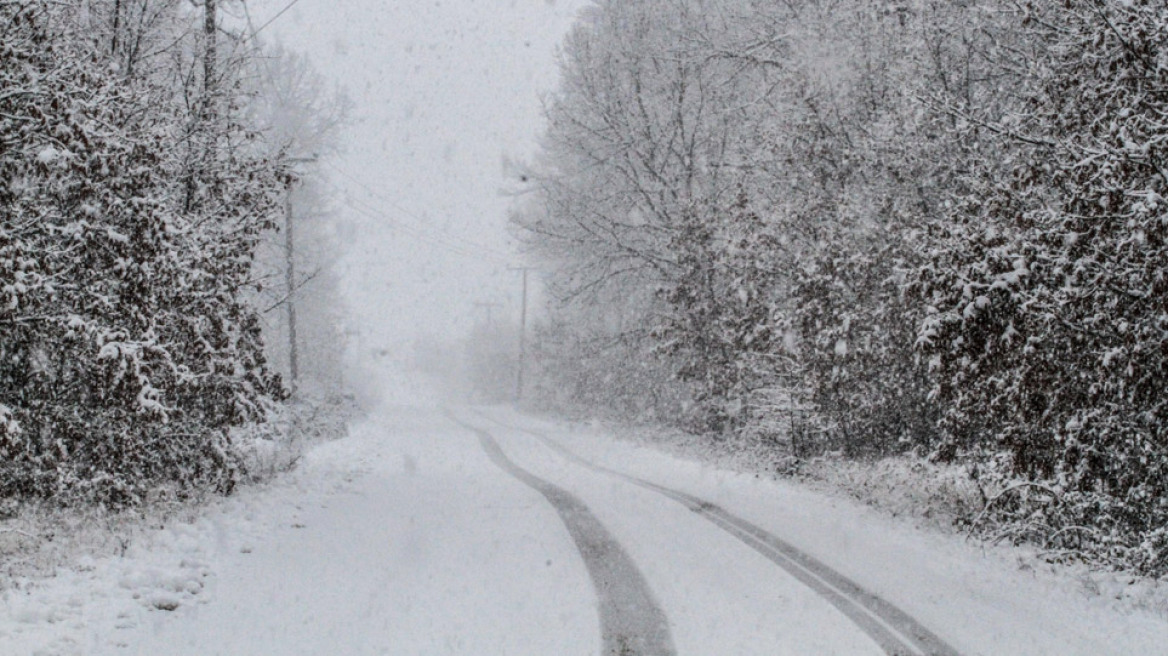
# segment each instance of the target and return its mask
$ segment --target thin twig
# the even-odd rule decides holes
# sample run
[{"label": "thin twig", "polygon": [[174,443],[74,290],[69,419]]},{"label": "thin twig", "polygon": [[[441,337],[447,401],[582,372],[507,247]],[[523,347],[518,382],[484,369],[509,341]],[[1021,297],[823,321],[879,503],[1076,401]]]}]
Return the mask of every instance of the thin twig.
[{"label": "thin twig", "polygon": [[987,501],[984,507],[969,525],[971,532],[987,514],[996,501],[1008,493],[1021,489],[1031,487],[1040,489],[1051,495],[1057,502],[1062,502],[1056,491],[1049,487],[1040,483],[1028,482],[1023,482],[1011,486],[1003,490]]},{"label": "thin twig", "polygon": [[41,539],[41,537],[29,533],[19,529],[13,528],[0,528],[0,533],[14,533],[33,539]]}]

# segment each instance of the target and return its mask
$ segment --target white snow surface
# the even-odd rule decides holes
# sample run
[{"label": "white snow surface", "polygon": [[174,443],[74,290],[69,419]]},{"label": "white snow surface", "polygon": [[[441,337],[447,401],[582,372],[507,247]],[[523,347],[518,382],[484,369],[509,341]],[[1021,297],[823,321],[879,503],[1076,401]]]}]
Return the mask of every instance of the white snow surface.
[{"label": "white snow surface", "polygon": [[[487,458],[474,434],[455,424],[436,406],[414,399],[402,404],[404,385],[345,438],[313,449],[294,473],[211,504],[197,521],[165,526],[129,546],[124,556],[82,560],[51,579],[25,581],[4,593],[0,610],[0,654],[598,654],[601,647],[596,596],[578,551],[557,514],[540,494],[506,474]],[[533,437],[503,425],[535,427],[584,458],[709,500],[804,550],[907,612],[966,655],[1162,654],[1168,652],[1168,621],[1086,592],[1071,578],[1024,568],[1001,551],[987,552],[954,536],[923,532],[860,505],[784,482],[730,472],[612,439],[601,431],[536,420],[502,408],[453,408],[455,415],[490,432],[515,464],[579,497],[623,546],[642,573],[668,618],[678,654],[879,654],[876,645],[824,600],[751,549],[674,501],[566,460]]]}]

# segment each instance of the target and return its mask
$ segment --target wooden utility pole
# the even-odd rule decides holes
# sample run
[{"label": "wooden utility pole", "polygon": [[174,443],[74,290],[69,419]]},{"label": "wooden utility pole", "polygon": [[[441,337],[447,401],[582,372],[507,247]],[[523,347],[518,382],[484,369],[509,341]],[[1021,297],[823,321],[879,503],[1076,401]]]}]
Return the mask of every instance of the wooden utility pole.
[{"label": "wooden utility pole", "polygon": [[217,37],[216,0],[204,0],[204,34],[205,38],[204,69],[204,89],[208,104],[215,91],[217,59],[217,49],[216,45]]},{"label": "wooden utility pole", "polygon": [[115,0],[113,11],[113,23],[111,49],[111,54],[116,61],[119,61],[119,41],[121,25],[120,21],[122,12],[121,8],[122,0]]},{"label": "wooden utility pole", "polygon": [[289,385],[290,391],[293,396],[297,393],[298,375],[297,329],[295,304],[293,299],[295,280],[294,234],[293,230],[292,185],[291,176],[289,178],[285,202],[285,232],[286,264],[285,273],[287,293],[286,306],[288,329],[290,377]]},{"label": "wooden utility pole", "polygon": [[[296,288],[295,273],[296,269],[295,264],[294,219],[292,200],[292,194],[296,176],[289,172],[287,176],[287,183],[285,203],[285,237],[286,259],[285,275],[287,294],[285,299],[288,325],[288,334],[290,375],[289,388],[292,395],[297,394],[299,371],[298,360],[297,323],[294,295]],[[308,157],[288,158],[285,161],[291,164],[300,163],[313,163],[317,161],[317,156]]]},{"label": "wooden utility pole", "polygon": [[206,177],[213,167],[217,154],[216,134],[218,82],[217,65],[217,0],[204,0],[204,83],[204,94],[200,120],[204,162],[202,174]]},{"label": "wooden utility pole", "polygon": [[493,326],[493,309],[502,307],[502,304],[497,302],[474,302],[473,305],[478,309],[485,310],[486,322],[488,326]]},{"label": "wooden utility pole", "polygon": [[515,401],[519,402],[522,398],[524,374],[526,357],[526,332],[528,297],[528,273],[535,267],[510,267],[508,270],[521,271],[522,277],[521,319],[519,337],[519,355],[517,367]]}]

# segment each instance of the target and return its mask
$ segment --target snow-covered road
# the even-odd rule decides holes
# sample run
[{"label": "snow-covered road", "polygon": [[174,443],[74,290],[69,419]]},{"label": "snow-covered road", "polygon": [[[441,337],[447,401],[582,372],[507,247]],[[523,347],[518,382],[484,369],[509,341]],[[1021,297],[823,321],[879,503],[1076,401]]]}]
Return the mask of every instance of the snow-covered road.
[{"label": "snow-covered road", "polygon": [[[869,592],[821,562],[760,527],[729,512],[713,503],[690,494],[590,462],[578,456],[543,432],[509,426],[500,422],[503,427],[536,436],[545,445],[566,459],[598,473],[610,475],[635,486],[655,492],[679,503],[694,514],[707,520],[756,551],[828,601],[866,633],[888,654],[917,654],[956,656],[957,652],[936,634],[885,600]],[[484,430],[484,439],[491,439]]]},{"label": "snow-covered road", "polygon": [[[354,429],[351,437],[317,448],[288,480],[220,505],[190,527],[167,527],[152,543],[6,598],[8,615],[0,619],[0,653],[162,654],[733,654],[1152,654],[1168,652],[1168,623],[1149,614],[1119,610],[1105,600],[1085,594],[1068,578],[1021,568],[1001,552],[986,553],[951,536],[927,534],[862,507],[787,483],[727,472],[623,443],[602,434],[539,421],[505,410],[386,405]],[[201,581],[162,605],[134,572],[165,571],[169,562],[175,569],[197,562]],[[156,576],[163,590],[174,577]]]}]

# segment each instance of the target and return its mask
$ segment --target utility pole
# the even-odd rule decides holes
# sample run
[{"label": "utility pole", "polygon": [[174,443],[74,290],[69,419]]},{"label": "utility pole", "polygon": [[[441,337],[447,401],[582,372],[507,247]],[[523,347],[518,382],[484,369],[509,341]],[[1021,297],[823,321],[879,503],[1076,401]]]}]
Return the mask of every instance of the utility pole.
[{"label": "utility pole", "polygon": [[478,309],[485,310],[485,313],[488,326],[493,326],[493,309],[502,307],[502,304],[497,302],[474,302],[473,305]]},{"label": "utility pole", "polygon": [[517,369],[515,400],[517,404],[522,398],[524,373],[526,357],[526,332],[528,297],[528,273],[536,267],[524,266],[520,267],[509,267],[509,270],[522,272],[521,320],[519,338],[519,355]]},{"label": "utility pole", "polygon": [[204,0],[204,36],[206,40],[205,46],[204,69],[204,89],[208,97],[213,95],[215,88],[215,72],[217,56],[216,31],[217,27],[216,10],[216,0]]},{"label": "utility pole", "polygon": [[204,24],[203,28],[205,41],[204,62],[204,99],[202,122],[206,141],[204,154],[208,167],[216,157],[215,129],[216,115],[217,75],[216,71],[217,65],[217,14],[216,0],[204,0]]},{"label": "utility pole", "polygon": [[120,63],[119,50],[119,39],[121,26],[120,23],[122,8],[121,10],[122,0],[115,0],[113,11],[114,11],[111,48],[111,54],[114,59]]},{"label": "utility pole", "polygon": [[[292,196],[293,184],[298,178],[290,172],[287,176],[285,204],[285,238],[286,258],[285,277],[287,293],[285,300],[288,326],[290,380],[289,385],[290,392],[294,397],[297,391],[299,374],[297,336],[297,323],[294,299],[295,282],[294,230]],[[317,156],[307,157],[291,157],[284,160],[290,164],[303,163],[313,163],[317,161]]]}]

